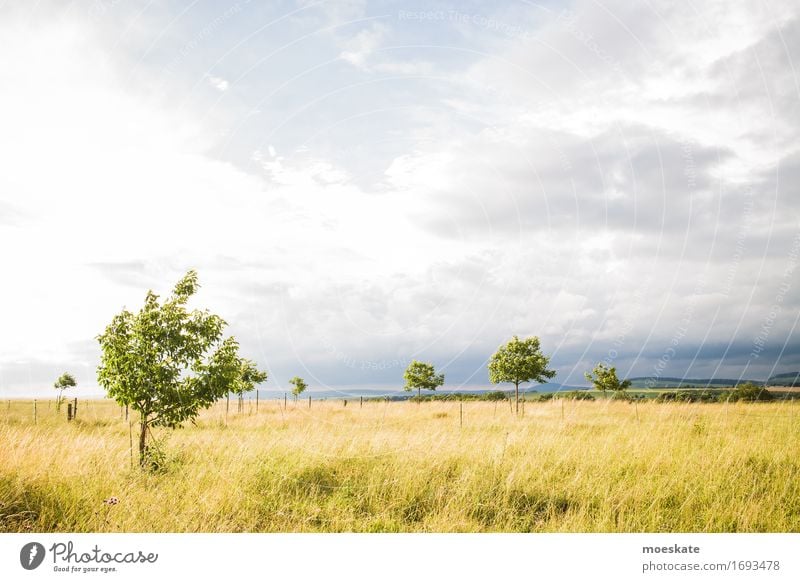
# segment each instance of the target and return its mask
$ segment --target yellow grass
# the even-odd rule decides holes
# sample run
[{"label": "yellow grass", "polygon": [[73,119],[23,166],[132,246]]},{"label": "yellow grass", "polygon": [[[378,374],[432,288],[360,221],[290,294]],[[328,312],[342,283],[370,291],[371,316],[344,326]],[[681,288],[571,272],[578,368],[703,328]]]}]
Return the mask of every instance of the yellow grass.
[{"label": "yellow grass", "polygon": [[[562,402],[527,403],[524,418],[512,416],[507,403],[464,402],[464,426],[460,429],[459,402],[410,403],[352,402],[300,403],[285,410],[275,400],[262,404],[257,415],[249,402],[243,415],[231,413],[225,422],[224,404],[202,414],[196,426],[156,433],[166,436],[166,464],[161,472],[149,473],[130,467],[129,427],[121,418],[119,408],[109,401],[80,402],[77,421],[67,424],[64,412],[56,417],[53,403],[38,402],[38,422],[34,427],[31,402],[0,403],[0,531],[162,532],[317,531],[380,531],[713,532],[800,532],[800,403],[736,404],[630,404],[623,402],[565,402],[562,419]],[[111,495],[120,499],[116,506],[102,503]]]}]

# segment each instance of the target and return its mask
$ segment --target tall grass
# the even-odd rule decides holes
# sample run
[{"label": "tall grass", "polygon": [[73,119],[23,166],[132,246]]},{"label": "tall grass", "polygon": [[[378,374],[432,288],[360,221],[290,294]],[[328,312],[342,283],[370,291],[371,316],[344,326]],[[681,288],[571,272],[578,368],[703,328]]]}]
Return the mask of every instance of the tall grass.
[{"label": "tall grass", "polygon": [[[225,416],[224,404],[203,413],[195,426],[164,433],[162,469],[148,473],[131,466],[128,427],[116,406],[107,401],[80,402],[77,420],[70,423],[40,400],[37,425],[33,426],[32,403],[17,401],[9,409],[0,401],[0,531],[157,532],[325,531],[546,532],[800,532],[800,403],[738,404],[698,404],[602,402],[571,402],[561,403],[527,403],[524,418],[513,417],[506,403],[464,402],[464,428],[459,428],[459,402],[365,402],[363,408],[338,402],[290,405],[262,401],[257,415],[248,402],[244,413]],[[103,502],[113,496],[120,500],[115,506]]]}]

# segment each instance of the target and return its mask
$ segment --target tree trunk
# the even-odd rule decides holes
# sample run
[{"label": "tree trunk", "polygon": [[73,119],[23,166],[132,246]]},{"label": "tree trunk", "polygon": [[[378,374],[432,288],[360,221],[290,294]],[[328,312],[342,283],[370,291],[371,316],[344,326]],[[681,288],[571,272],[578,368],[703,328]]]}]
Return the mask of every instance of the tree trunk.
[{"label": "tree trunk", "polygon": [[139,457],[140,465],[143,469],[146,464],[146,440],[147,428],[148,426],[146,417],[142,417],[140,424],[139,449]]}]

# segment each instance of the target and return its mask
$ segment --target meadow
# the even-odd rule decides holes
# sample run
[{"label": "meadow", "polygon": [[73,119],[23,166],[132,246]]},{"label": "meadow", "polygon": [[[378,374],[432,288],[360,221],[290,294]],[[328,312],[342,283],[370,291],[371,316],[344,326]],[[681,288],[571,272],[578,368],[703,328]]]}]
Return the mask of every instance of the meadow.
[{"label": "meadow", "polygon": [[800,402],[706,404],[555,401],[526,403],[523,416],[513,415],[507,402],[394,402],[374,401],[297,403],[278,401],[247,402],[239,414],[233,401],[226,415],[224,401],[201,414],[196,423],[174,431],[154,430],[161,451],[159,470],[143,471],[135,463],[135,423],[132,429],[118,406],[108,400],[80,401],[77,420],[67,422],[64,408],[57,416],[54,402],[39,401],[34,425],[31,401],[0,402],[0,531],[73,532],[783,532],[800,532]]}]

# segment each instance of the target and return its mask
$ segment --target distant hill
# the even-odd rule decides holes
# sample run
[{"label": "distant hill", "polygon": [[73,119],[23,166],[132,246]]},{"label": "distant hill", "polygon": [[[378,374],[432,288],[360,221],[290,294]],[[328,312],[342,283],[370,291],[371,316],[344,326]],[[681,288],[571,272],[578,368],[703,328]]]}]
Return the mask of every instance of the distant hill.
[{"label": "distant hill", "polygon": [[743,379],[717,379],[662,377],[637,377],[630,379],[634,388],[670,388],[674,387],[687,388],[695,387],[700,388],[726,386],[732,386],[743,383],[750,382],[756,385],[764,385],[763,381]]},{"label": "distant hill", "polygon": [[[318,388],[314,387],[303,393],[300,399],[305,401],[309,396],[314,400],[330,399],[334,400],[339,399],[378,398],[387,398],[391,400],[403,400],[416,396],[416,391],[408,392],[397,386],[385,386],[383,387],[352,387],[333,389]],[[532,394],[564,391],[589,390],[589,386],[576,386],[557,383],[545,383],[543,384],[524,384],[520,386],[520,393],[527,393]],[[514,393],[514,386],[510,384],[501,384],[494,386],[484,388],[469,387],[461,390],[443,389],[438,390],[434,393],[423,391],[425,395],[437,394],[435,395],[482,394],[498,391],[509,393]],[[260,389],[260,396],[262,400],[276,399],[281,401],[287,393],[290,400],[294,397],[287,391]],[[245,395],[245,399],[255,399],[255,391]]]},{"label": "distant hill", "polygon": [[800,371],[794,372],[772,375],[767,381],[767,385],[784,386],[800,386]]}]

